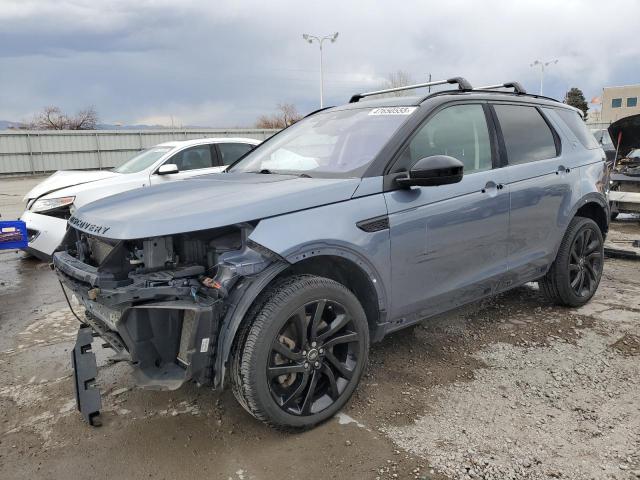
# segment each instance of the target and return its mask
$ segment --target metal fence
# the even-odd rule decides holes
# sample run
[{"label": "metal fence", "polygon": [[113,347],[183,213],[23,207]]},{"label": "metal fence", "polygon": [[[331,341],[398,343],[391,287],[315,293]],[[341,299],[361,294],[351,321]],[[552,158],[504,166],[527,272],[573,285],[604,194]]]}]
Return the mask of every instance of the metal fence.
[{"label": "metal fence", "polygon": [[29,130],[7,131],[0,131],[0,175],[23,174],[32,174],[71,169],[96,169],[111,168],[121,164],[139,151],[167,141],[183,140],[216,137],[243,137],[263,140],[274,134],[278,130],[258,129],[186,129],[182,130],[164,129],[162,130],[112,130],[78,131],[33,131]]}]

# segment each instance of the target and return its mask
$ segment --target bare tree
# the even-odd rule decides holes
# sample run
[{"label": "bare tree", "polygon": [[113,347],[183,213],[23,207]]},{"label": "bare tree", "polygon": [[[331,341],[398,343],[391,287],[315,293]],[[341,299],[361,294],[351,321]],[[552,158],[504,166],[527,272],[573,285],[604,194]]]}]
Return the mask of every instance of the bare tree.
[{"label": "bare tree", "polygon": [[289,103],[278,103],[276,113],[269,115],[261,115],[255,123],[256,128],[273,129],[282,129],[287,127],[300,120],[303,116],[299,113],[294,105]]},{"label": "bare tree", "polygon": [[[416,83],[407,72],[402,70],[397,70],[396,72],[392,72],[388,74],[384,82],[381,84],[380,89],[387,89],[401,87],[409,85]],[[396,97],[408,95],[407,91],[401,91],[397,92],[392,92],[384,95],[387,96],[391,96]]]},{"label": "bare tree", "polygon": [[80,111],[74,115],[68,115],[62,112],[60,108],[55,106],[46,106],[40,113],[36,114],[34,118],[27,126],[29,129],[44,130],[92,130],[96,128],[98,117],[96,110],[93,106],[88,107]]},{"label": "bare tree", "polygon": [[98,116],[94,106],[90,106],[80,111],[74,116],[68,117],[68,129],[73,130],[95,130],[98,120]]}]

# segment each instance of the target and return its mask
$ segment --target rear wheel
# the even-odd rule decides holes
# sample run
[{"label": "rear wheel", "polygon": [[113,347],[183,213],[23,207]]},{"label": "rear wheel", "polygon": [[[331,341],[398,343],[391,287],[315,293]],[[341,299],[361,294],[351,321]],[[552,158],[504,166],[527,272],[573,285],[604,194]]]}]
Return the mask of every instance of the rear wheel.
[{"label": "rear wheel", "polygon": [[539,282],[541,290],[547,298],[557,304],[574,307],[583,305],[589,301],[596,291],[602,275],[604,261],[603,242],[602,234],[597,224],[592,219],[581,217],[575,217],[569,224],[556,258],[548,273]]},{"label": "rear wheel", "polygon": [[332,280],[308,275],[300,275],[288,279],[274,286],[257,301],[258,307],[254,317],[240,338],[232,364],[234,392],[240,403],[255,417],[274,427],[293,430],[309,428],[331,417],[344,406],[357,386],[367,360],[369,342],[368,325],[364,311],[357,299],[346,287]]}]

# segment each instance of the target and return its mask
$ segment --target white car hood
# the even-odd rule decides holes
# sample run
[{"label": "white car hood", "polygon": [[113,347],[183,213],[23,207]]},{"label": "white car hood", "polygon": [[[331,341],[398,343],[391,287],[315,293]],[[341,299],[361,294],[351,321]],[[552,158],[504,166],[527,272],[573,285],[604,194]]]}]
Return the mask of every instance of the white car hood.
[{"label": "white car hood", "polygon": [[44,195],[67,187],[96,181],[120,175],[111,171],[103,170],[79,171],[70,170],[68,171],[58,171],[40,183],[27,193],[23,200],[26,201],[29,199],[38,198]]},{"label": "white car hood", "polygon": [[74,203],[75,209],[93,201],[126,191],[147,186],[148,186],[148,175],[143,173],[136,173],[134,174],[117,174],[114,176],[59,189],[42,196],[41,198],[54,198],[71,196],[75,197]]}]

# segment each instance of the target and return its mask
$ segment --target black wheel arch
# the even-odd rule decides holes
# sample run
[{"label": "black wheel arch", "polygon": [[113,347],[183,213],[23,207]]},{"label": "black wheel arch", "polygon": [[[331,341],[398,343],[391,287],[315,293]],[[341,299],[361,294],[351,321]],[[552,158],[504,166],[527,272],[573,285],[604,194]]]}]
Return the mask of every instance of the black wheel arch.
[{"label": "black wheel arch", "polygon": [[602,194],[593,192],[582,197],[581,200],[574,205],[570,218],[577,216],[593,219],[599,227],[604,238],[608,232],[610,217],[610,208],[607,200]]},{"label": "black wheel arch", "polygon": [[242,279],[234,287],[226,301],[228,306],[226,314],[222,320],[217,343],[213,382],[214,388],[223,388],[227,367],[237,337],[247,314],[262,292],[275,282],[285,277],[303,274],[309,274],[332,279],[343,285],[352,291],[361,304],[366,313],[372,342],[381,340],[384,334],[387,308],[387,298],[382,279],[375,269],[367,259],[350,249],[323,244],[307,246],[272,264],[255,277]]}]

